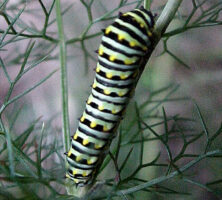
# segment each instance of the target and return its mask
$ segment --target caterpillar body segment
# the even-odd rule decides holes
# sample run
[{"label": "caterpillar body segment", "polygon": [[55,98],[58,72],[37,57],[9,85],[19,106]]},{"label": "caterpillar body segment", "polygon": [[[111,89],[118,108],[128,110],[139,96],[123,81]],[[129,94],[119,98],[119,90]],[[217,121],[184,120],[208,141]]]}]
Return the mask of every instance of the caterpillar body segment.
[{"label": "caterpillar body segment", "polygon": [[132,96],[141,71],[141,66],[142,60],[153,50],[152,41],[153,37],[154,19],[153,15],[148,11],[143,8],[124,13],[120,13],[118,18],[113,23],[103,30],[104,34],[98,50],[98,62],[95,70],[96,74],[92,87],[92,91],[86,102],[86,107],[80,119],[76,133],[73,135],[70,149],[66,154],[69,166],[66,175],[66,177],[74,181],[77,186],[84,186],[92,183],[101,164],[104,158],[104,155],[108,152],[111,141],[115,135],[116,131],[128,104]]}]

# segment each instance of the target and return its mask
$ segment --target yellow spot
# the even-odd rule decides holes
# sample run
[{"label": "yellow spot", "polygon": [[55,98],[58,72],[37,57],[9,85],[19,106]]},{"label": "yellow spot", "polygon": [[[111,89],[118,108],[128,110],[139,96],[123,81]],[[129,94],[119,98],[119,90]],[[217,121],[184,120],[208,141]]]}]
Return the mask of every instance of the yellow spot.
[{"label": "yellow spot", "polygon": [[129,59],[125,59],[124,62],[126,65],[129,65],[133,63],[135,61],[133,61]]},{"label": "yellow spot", "polygon": [[82,174],[83,177],[87,176],[87,174],[88,173],[84,172]]},{"label": "yellow spot", "polygon": [[120,80],[121,78],[122,80],[127,78],[128,76],[124,74],[121,74],[120,76]]},{"label": "yellow spot", "polygon": [[79,180],[78,179],[74,179],[74,181],[77,185],[79,182]]},{"label": "yellow spot", "polygon": [[111,92],[107,89],[105,89],[104,92],[104,94],[109,95]]},{"label": "yellow spot", "polygon": [[66,178],[70,178],[70,177],[67,173],[66,176],[65,174]]},{"label": "yellow spot", "polygon": [[89,98],[87,101],[87,104],[90,104],[91,102],[91,100]]},{"label": "yellow spot", "polygon": [[103,50],[100,46],[99,50],[98,54],[99,52],[99,55],[103,55]]},{"label": "yellow spot", "polygon": [[76,156],[76,160],[77,162],[81,160],[81,156]]},{"label": "yellow spot", "polygon": [[67,157],[70,157],[72,153],[71,152],[70,150],[67,155],[69,156]]},{"label": "yellow spot", "polygon": [[136,46],[136,42],[134,41],[130,41],[130,43],[129,43],[131,47],[132,47]]},{"label": "yellow spot", "polygon": [[111,28],[109,27],[108,26],[105,30],[105,34],[109,34],[111,32]]},{"label": "yellow spot", "polygon": [[84,146],[88,144],[89,142],[86,138],[85,140],[84,138],[83,143]]},{"label": "yellow spot", "polygon": [[82,123],[85,119],[85,117],[83,115],[80,120]]},{"label": "yellow spot", "polygon": [[100,70],[100,68],[98,66],[96,69],[97,74]]},{"label": "yellow spot", "polygon": [[90,159],[88,160],[87,161],[88,166],[89,165],[93,163],[91,159]]},{"label": "yellow spot", "polygon": [[96,88],[96,83],[93,83],[92,87],[95,88]]},{"label": "yellow spot", "polygon": [[103,127],[103,131],[108,131],[109,130],[107,126],[105,124]]},{"label": "yellow spot", "polygon": [[141,48],[145,51],[147,51],[149,49],[145,46],[144,46]]},{"label": "yellow spot", "polygon": [[124,96],[125,93],[121,91],[118,92],[118,96],[121,96],[119,97]]},{"label": "yellow spot", "polygon": [[74,138],[75,141],[78,137],[78,134],[76,133],[73,138]]},{"label": "yellow spot", "polygon": [[109,55],[109,60],[112,61],[114,61],[116,58],[116,56],[112,55],[110,57]]},{"label": "yellow spot", "polygon": [[121,41],[125,38],[125,36],[120,34],[118,36],[118,40]]},{"label": "yellow spot", "polygon": [[112,78],[112,73],[106,73],[106,77],[108,78]]},{"label": "yellow spot", "polygon": [[127,16],[129,14],[125,13],[124,12],[123,16]]},{"label": "yellow spot", "polygon": [[150,38],[152,35],[152,34],[149,30],[147,33]]},{"label": "yellow spot", "polygon": [[91,122],[90,125],[91,129],[92,128],[96,127],[97,123],[95,122]]},{"label": "yellow spot", "polygon": [[112,109],[112,112],[111,110],[112,114],[116,114],[118,111],[116,109]]},{"label": "yellow spot", "polygon": [[144,24],[140,23],[140,27],[143,28],[144,26]]},{"label": "yellow spot", "polygon": [[103,105],[99,105],[98,109],[100,110],[104,110],[104,106]]},{"label": "yellow spot", "polygon": [[77,170],[73,170],[73,175],[76,175],[77,174]]},{"label": "yellow spot", "polygon": [[102,145],[100,144],[96,144],[94,145],[95,149],[98,149],[102,147]]}]

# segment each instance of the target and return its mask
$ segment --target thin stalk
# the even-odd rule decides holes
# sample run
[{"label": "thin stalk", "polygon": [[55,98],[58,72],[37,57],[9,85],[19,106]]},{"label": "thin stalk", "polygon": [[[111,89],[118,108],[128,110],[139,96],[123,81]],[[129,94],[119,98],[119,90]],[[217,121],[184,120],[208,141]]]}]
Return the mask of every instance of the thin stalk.
[{"label": "thin stalk", "polygon": [[179,7],[183,0],[168,0],[168,1],[156,23],[156,27],[154,31],[155,31],[156,35],[159,37],[158,42],[160,38],[165,31],[169,24],[171,22],[175,15]]},{"label": "thin stalk", "polygon": [[[17,33],[11,32],[6,33],[12,35],[17,35],[27,38],[41,38],[49,41],[55,43],[59,42],[54,38],[47,35],[35,34],[31,34],[33,35],[29,34],[19,33],[15,32]],[[0,30],[0,33],[4,33],[4,31],[2,30]]]},{"label": "thin stalk", "polygon": [[180,172],[183,172],[187,170],[198,163],[202,160],[213,155],[217,155],[222,153],[222,151],[220,150],[214,150],[216,151],[211,151],[205,154],[199,156],[195,159],[191,161],[182,167],[178,170],[171,173],[169,175],[160,177],[147,182],[141,184],[130,188],[117,191],[115,194],[116,195],[129,194],[134,193],[141,190],[157,184],[161,183],[174,177],[179,175]]},{"label": "thin stalk", "polygon": [[58,30],[59,40],[60,53],[59,53],[61,72],[61,82],[62,102],[62,106],[63,126],[63,136],[64,148],[65,152],[67,152],[70,145],[70,127],[69,122],[68,103],[68,93],[67,74],[67,64],[66,57],[67,59],[66,48],[66,43],[64,33],[62,17],[61,11],[60,0],[56,0],[56,18]]},{"label": "thin stalk", "polygon": [[144,0],[144,8],[148,10],[150,10],[151,2],[151,0]]}]

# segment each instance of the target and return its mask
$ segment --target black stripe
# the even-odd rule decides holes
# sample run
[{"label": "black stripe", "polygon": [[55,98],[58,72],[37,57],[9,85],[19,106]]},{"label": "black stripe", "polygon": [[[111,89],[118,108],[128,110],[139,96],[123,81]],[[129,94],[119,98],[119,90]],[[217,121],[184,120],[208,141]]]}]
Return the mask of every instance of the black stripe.
[{"label": "black stripe", "polygon": [[78,179],[79,182],[75,184],[81,186],[81,184],[86,185],[87,185],[87,183],[92,177],[92,175],[83,177],[81,174],[77,174],[74,176],[71,174],[70,173],[69,171],[68,173],[72,180],[73,179]]},{"label": "black stripe", "polygon": [[143,33],[148,39],[147,35],[147,32],[145,26],[144,27],[140,27],[140,23],[136,21],[134,17],[129,15],[123,16],[125,15],[121,15],[120,18],[121,20],[132,25],[137,28],[137,29],[141,31],[142,35]]},{"label": "black stripe", "polygon": [[153,14],[149,11],[143,8],[140,9],[140,10],[149,16],[151,21],[150,27],[153,28],[155,23]]},{"label": "black stripe", "polygon": [[141,60],[142,59],[139,59],[135,62],[131,64],[125,64],[124,61],[124,60],[115,59],[114,61],[110,61],[109,58],[110,55],[109,55],[105,53],[101,54],[103,55],[99,55],[99,56],[104,58],[111,62],[118,64],[125,65],[126,67],[127,69],[127,66],[138,65],[140,64]]},{"label": "black stripe", "polygon": [[83,133],[87,135],[88,136],[92,137],[99,140],[106,141],[106,142],[110,139],[106,138],[108,139],[100,138],[100,137],[95,135],[84,129],[80,127],[78,127],[78,130]]},{"label": "black stripe", "polygon": [[90,127],[90,125],[91,121],[87,119],[84,119],[83,123],[82,121],[81,123],[88,126],[90,128],[94,130],[102,132],[106,134],[111,134],[115,128],[115,126],[111,129],[109,130],[111,131],[106,132],[108,131],[103,131],[103,126],[99,124],[98,124],[93,128]]},{"label": "black stripe", "polygon": [[100,60],[99,61],[98,60],[99,64],[108,69],[113,70],[125,72],[128,71],[133,71],[137,68],[129,69],[117,68],[105,63],[106,62],[104,62]]},{"label": "black stripe", "polygon": [[[72,139],[79,143],[83,145],[83,139],[79,136],[78,135],[77,139]],[[88,144],[83,146],[88,147],[92,144],[90,143],[89,142]]]},{"label": "black stripe", "polygon": [[91,142],[87,143],[89,144],[84,145],[83,143],[84,139],[80,136],[78,136],[77,139],[72,139],[79,143],[88,148],[95,150],[102,150],[103,149],[105,145],[100,148],[96,149],[95,147],[95,143]]},{"label": "black stripe", "polygon": [[101,84],[107,87],[118,88],[123,89],[130,88],[135,84],[133,83],[126,85],[121,85],[108,82],[100,79],[96,77],[96,81]]},{"label": "black stripe", "polygon": [[104,94],[104,90],[98,87],[92,89],[94,89],[94,90],[106,96],[112,97],[116,98],[115,97],[121,98],[130,97],[130,91],[131,93],[130,89],[124,96],[120,96],[116,93],[115,92],[111,92],[111,93],[107,95],[108,94]]},{"label": "black stripe", "polygon": [[107,113],[114,115],[116,115],[121,116],[124,109],[124,106],[123,109],[121,110],[117,113],[113,114],[111,110],[105,109],[102,110],[102,111],[98,109],[98,105],[96,103],[92,102],[89,104],[88,105],[102,112]]},{"label": "black stripe", "polygon": [[92,178],[92,171],[89,175],[85,176],[84,176],[81,174],[75,174],[73,178],[79,179],[80,180],[84,180],[88,181],[88,179]]},{"label": "black stripe", "polygon": [[[106,72],[102,71],[102,70],[101,68],[99,72],[97,72],[98,75],[106,79],[110,80],[123,82],[130,79],[135,80],[134,76],[133,78],[134,73],[130,73],[132,74],[130,75],[125,79],[121,79],[120,76],[116,75],[113,75],[112,78],[107,78],[106,76]],[[136,70],[135,68],[134,70]]]},{"label": "black stripe", "polygon": [[[131,11],[129,11],[141,17],[145,22],[147,26],[151,29],[152,27],[150,23],[149,25],[149,23],[143,14],[139,11],[135,10]],[[143,10],[140,11],[144,12]]]},{"label": "black stripe", "polygon": [[91,112],[87,110],[87,107],[85,110],[86,114],[87,114],[93,117],[94,118],[101,120],[105,122],[111,123],[115,123],[119,120],[115,121],[106,119],[100,116],[96,115]]},{"label": "black stripe", "polygon": [[142,56],[144,55],[134,53],[132,54],[129,53],[121,49],[117,48],[112,45],[110,44],[112,43],[109,44],[106,42],[102,40],[102,45],[107,48],[112,50],[113,51],[120,53],[128,57],[132,57],[137,56],[137,57]]},{"label": "black stripe", "polygon": [[115,22],[111,25],[119,29],[120,30],[121,30],[127,33],[134,39],[135,39],[141,43],[141,45],[142,45],[146,44],[146,40],[145,42],[142,37],[140,37],[137,33],[125,26],[118,23],[119,22]]},{"label": "black stripe", "polygon": [[[77,151],[82,154],[86,154],[85,155],[98,157],[100,154],[98,154],[90,153],[80,148],[79,147],[72,143],[72,148],[76,151]],[[82,160],[81,158],[80,162]],[[82,144],[81,145],[84,147]]]},{"label": "black stripe", "polygon": [[95,143],[91,142],[90,141],[87,145],[83,145],[83,141],[84,139],[79,136],[78,136],[76,140],[74,141],[76,141],[84,146],[93,150],[97,150],[102,151],[106,148],[106,143],[102,146],[99,148],[95,148]]},{"label": "black stripe", "polygon": [[125,106],[127,103],[126,102],[122,103],[117,102],[119,103],[111,101],[110,101],[99,97],[94,95],[93,93],[92,95],[93,97],[101,101],[106,101],[104,102],[115,104],[113,105],[118,105]]},{"label": "black stripe", "polygon": [[81,175],[83,174],[77,174],[73,175],[73,173],[71,169],[68,169],[68,171],[69,175],[73,178],[81,179],[82,180],[88,179],[92,177],[92,171],[89,175],[85,176]]},{"label": "black stripe", "polygon": [[[69,158],[71,158],[72,162],[68,159],[67,160],[70,165],[75,168],[83,170],[92,170],[96,168],[96,166],[94,165],[91,165],[87,164],[87,160],[85,159],[83,159],[80,161],[84,160],[84,165],[88,165],[84,167],[81,167],[74,163],[77,163],[75,160],[76,157],[72,154],[71,155]],[[95,164],[97,161],[94,163],[92,164]],[[83,163],[78,163],[81,164]]]},{"label": "black stripe", "polygon": [[120,42],[118,39],[118,34],[111,32],[107,33],[109,34],[105,34],[106,36],[116,41],[117,42],[118,42],[130,48],[143,52],[146,52],[141,48],[143,47],[137,46],[131,47],[128,41],[124,39]]}]

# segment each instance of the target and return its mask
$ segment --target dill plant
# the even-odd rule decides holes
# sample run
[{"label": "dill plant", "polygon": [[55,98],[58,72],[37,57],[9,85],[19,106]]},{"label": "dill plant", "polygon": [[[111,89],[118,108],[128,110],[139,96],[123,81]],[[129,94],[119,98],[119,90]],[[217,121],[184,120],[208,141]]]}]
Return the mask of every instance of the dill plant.
[{"label": "dill plant", "polygon": [[[149,9],[152,5],[156,5],[155,10],[158,14],[156,28],[156,44],[162,44],[162,50],[161,54],[170,57],[180,66],[189,69],[193,67],[182,57],[177,55],[169,45],[171,39],[188,31],[197,29],[203,32],[212,26],[218,26],[222,24],[220,14],[222,7],[221,1],[195,0],[188,2],[180,0],[170,0],[164,4],[157,0],[136,1],[120,0],[111,9],[105,1],[80,0],[78,4],[88,17],[88,21],[79,35],[74,37],[66,37],[67,24],[64,19],[77,3],[55,0],[49,1],[26,1],[22,0],[12,3],[8,0],[2,0],[0,4],[1,25],[0,30],[0,75],[1,79],[0,104],[0,177],[1,181],[0,194],[1,199],[79,199],[66,193],[65,187],[76,196],[80,196],[82,192],[87,194],[87,199],[175,199],[179,198],[194,199],[194,195],[198,196],[196,191],[201,192],[207,191],[211,198],[218,199],[222,197],[221,188],[222,177],[219,173],[222,151],[218,141],[221,137],[222,125],[213,130],[208,127],[206,119],[198,105],[189,97],[177,95],[179,89],[178,85],[170,83],[157,88],[152,80],[156,74],[149,72],[150,81],[146,81],[142,75],[143,86],[139,86],[138,90],[143,91],[148,89],[149,96],[143,92],[132,102],[128,111],[132,119],[127,118],[120,127],[116,138],[100,170],[98,183],[90,189],[75,189],[71,183],[66,183],[64,177],[66,165],[63,154],[64,150],[67,151],[70,144],[70,126],[69,115],[70,111],[68,105],[68,87],[70,83],[67,74],[67,65],[72,54],[66,50],[72,47],[81,51],[84,63],[82,67],[86,77],[89,71],[89,64],[96,62],[96,56],[88,49],[89,41],[96,41],[103,33],[98,29],[93,29],[98,24],[104,25],[114,19],[119,11],[138,7],[143,4]],[[56,74],[60,74],[62,122],[60,128],[56,128],[53,123],[54,117],[45,121],[40,116],[30,119],[23,113],[31,113],[26,105],[27,95],[46,84]],[[46,64],[51,61],[55,61],[57,68],[52,69],[46,76],[22,90],[17,86],[34,70],[42,64]],[[194,102],[196,117],[189,118],[178,114],[168,114],[167,104],[183,104],[184,101]],[[200,175],[192,173],[193,169],[204,168],[212,176],[205,182],[198,179]],[[24,15],[31,15],[33,19],[41,19],[41,28],[25,21]],[[104,9],[104,13],[94,18],[94,9]],[[147,146],[153,146],[154,150],[152,158],[148,156]],[[173,19],[179,23],[168,30],[167,28]],[[181,9],[188,4],[188,11],[184,14]],[[106,176],[107,170],[112,171],[112,176]],[[189,149],[199,148],[194,153]],[[201,165],[204,161],[209,166]],[[38,103],[34,102],[34,106],[38,107]],[[75,23],[68,25],[75,27]],[[212,172],[214,168],[214,176]]]}]

